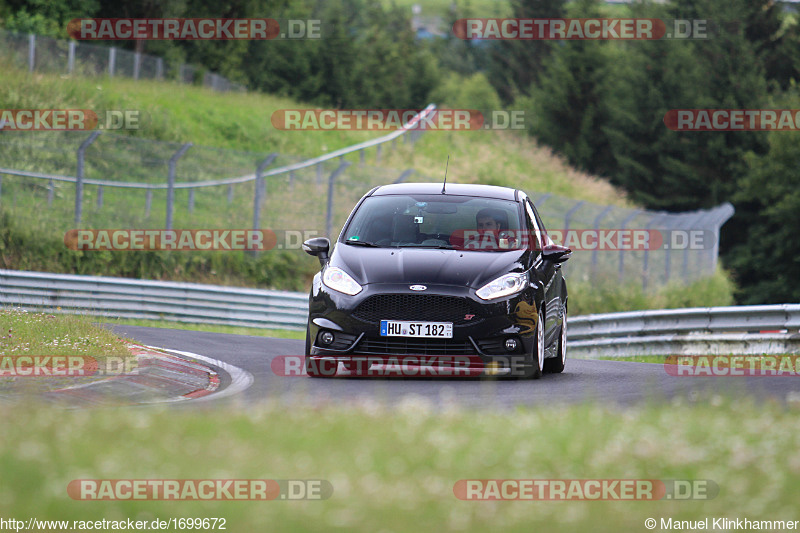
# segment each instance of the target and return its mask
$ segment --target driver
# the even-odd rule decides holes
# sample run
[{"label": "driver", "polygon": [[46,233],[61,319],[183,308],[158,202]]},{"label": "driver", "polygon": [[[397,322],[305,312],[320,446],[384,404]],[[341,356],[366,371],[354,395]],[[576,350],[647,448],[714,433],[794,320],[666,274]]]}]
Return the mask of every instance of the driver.
[{"label": "driver", "polygon": [[468,249],[496,249],[498,246],[498,239],[500,232],[508,229],[508,220],[506,212],[500,209],[484,208],[479,211],[476,215],[476,226],[477,232],[465,232],[466,236],[464,247]]},{"label": "driver", "polygon": [[476,229],[481,232],[488,231],[498,232],[507,229],[507,216],[505,212],[497,209],[486,208],[479,211],[476,215]]}]

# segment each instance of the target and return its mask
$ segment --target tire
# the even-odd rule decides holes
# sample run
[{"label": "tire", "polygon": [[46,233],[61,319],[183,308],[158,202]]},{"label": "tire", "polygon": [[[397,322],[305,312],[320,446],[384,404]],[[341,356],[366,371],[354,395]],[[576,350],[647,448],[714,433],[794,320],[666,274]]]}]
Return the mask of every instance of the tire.
[{"label": "tire", "polygon": [[536,339],[531,361],[532,365],[524,369],[523,379],[539,379],[542,375],[545,362],[544,355],[544,315],[541,308],[539,308],[536,329]]},{"label": "tire", "polygon": [[308,376],[312,378],[330,378],[336,375],[338,364],[330,361],[315,361],[311,359],[310,354],[311,348],[310,331],[307,327],[304,358],[305,356],[305,369]]},{"label": "tire", "polygon": [[561,373],[564,371],[566,358],[567,340],[566,338],[567,330],[566,310],[565,310],[559,335],[557,357],[546,359],[544,363],[544,373]]}]

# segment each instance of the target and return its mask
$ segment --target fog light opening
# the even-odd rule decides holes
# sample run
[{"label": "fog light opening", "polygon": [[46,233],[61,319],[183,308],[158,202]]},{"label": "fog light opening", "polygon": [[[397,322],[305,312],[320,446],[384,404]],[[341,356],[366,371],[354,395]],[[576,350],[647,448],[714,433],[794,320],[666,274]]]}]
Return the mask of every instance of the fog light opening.
[{"label": "fog light opening", "polygon": [[333,343],[335,339],[334,334],[328,331],[325,331],[320,334],[320,339],[321,343],[325,345],[329,345]]},{"label": "fog light opening", "polygon": [[504,344],[505,348],[508,352],[513,352],[517,350],[519,346],[519,343],[517,339],[513,338],[509,338],[507,339],[506,339]]}]

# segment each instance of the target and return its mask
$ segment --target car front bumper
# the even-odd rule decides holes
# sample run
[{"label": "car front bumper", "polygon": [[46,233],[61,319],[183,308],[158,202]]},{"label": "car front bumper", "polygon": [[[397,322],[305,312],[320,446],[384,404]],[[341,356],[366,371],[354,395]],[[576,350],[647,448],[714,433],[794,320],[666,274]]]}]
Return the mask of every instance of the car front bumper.
[{"label": "car front bumper", "polygon": [[[537,311],[534,290],[528,288],[514,295],[490,301],[481,300],[471,288],[449,285],[428,285],[423,294],[411,290],[409,284],[372,284],[364,286],[360,294],[349,296],[332,290],[321,283],[317,276],[312,287],[309,309],[310,358],[317,362],[342,363],[350,370],[368,368],[383,364],[431,366],[444,369],[449,362],[455,368],[486,369],[502,375],[503,369],[530,365],[535,342]],[[431,339],[380,335],[380,320],[453,322],[453,336],[449,339]],[[334,342],[325,345],[319,336],[326,331],[333,334]],[[509,351],[505,345],[506,339],[516,339],[517,348]]]}]

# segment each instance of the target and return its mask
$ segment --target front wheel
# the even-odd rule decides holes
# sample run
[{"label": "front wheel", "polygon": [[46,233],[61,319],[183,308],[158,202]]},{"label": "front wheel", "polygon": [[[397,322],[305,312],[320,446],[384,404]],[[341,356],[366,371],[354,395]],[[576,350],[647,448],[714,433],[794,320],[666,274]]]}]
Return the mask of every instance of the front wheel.
[{"label": "front wheel", "polygon": [[544,355],[545,351],[544,338],[544,330],[545,326],[544,321],[544,316],[541,306],[537,314],[536,335],[536,339],[531,361],[531,365],[525,369],[523,378],[534,379],[539,379],[542,375],[545,362]]},{"label": "front wheel", "polygon": [[556,357],[545,360],[544,367],[544,373],[562,373],[565,367],[567,343],[567,322],[566,311],[562,319],[561,329],[558,342],[558,349]]}]

